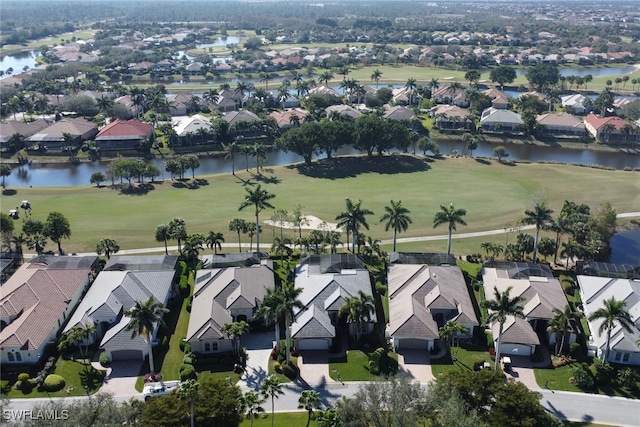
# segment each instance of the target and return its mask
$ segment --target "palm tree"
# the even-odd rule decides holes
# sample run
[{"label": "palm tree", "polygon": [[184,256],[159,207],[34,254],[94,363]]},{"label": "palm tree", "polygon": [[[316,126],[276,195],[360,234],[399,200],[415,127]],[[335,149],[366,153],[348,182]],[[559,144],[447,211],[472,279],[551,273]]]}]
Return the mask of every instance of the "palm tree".
[{"label": "palm tree", "polygon": [[326,86],[330,80],[333,79],[333,73],[327,70],[320,74],[320,76],[318,79],[318,81],[322,83],[323,82],[324,82]]},{"label": "palm tree", "polygon": [[232,162],[232,175],[236,176],[235,175],[235,154],[239,153],[241,148],[238,142],[234,141],[229,144],[223,147],[227,152],[225,156],[225,160],[226,159],[230,158]]},{"label": "palm tree", "polygon": [[407,230],[412,221],[408,215],[411,211],[403,206],[402,207],[401,201],[395,202],[392,199],[389,206],[385,206],[385,214],[380,218],[380,222],[386,221],[385,226],[385,231],[388,231],[391,227],[393,230],[393,250],[395,253],[396,249],[397,233]]},{"label": "palm tree", "polygon": [[282,390],[282,386],[275,375],[272,374],[262,380],[260,387],[261,394],[266,398],[271,398],[272,408],[272,421],[271,425],[274,427],[274,403],[275,399],[279,397],[279,395],[284,395],[284,391]]},{"label": "palm tree", "polygon": [[212,88],[208,90],[203,94],[203,99],[208,102],[209,102],[211,110],[212,112],[214,108],[214,105],[218,103],[219,99],[219,94],[218,90]]},{"label": "palm tree", "polygon": [[245,107],[244,106],[244,99],[245,95],[250,89],[249,85],[247,82],[243,81],[239,81],[234,92],[240,95],[241,97],[241,108]]},{"label": "palm tree", "polygon": [[369,226],[366,220],[365,216],[375,214],[370,210],[362,207],[362,200],[358,200],[355,204],[351,199],[347,198],[345,201],[346,205],[346,210],[335,217],[338,222],[337,226],[343,228],[347,234],[347,240],[348,238],[348,233],[351,232],[353,237],[352,242],[352,253],[355,253],[355,248],[359,227],[362,226],[368,230]]},{"label": "palm tree", "polygon": [[229,230],[237,232],[238,236],[238,246],[239,252],[242,252],[241,243],[241,233],[247,233],[249,227],[247,223],[244,219],[238,218],[234,218],[236,219],[231,220],[229,224]]},{"label": "palm tree", "polygon": [[453,360],[455,360],[454,354],[451,354],[451,347],[452,341],[455,341],[455,337],[459,337],[459,335],[467,333],[468,329],[462,324],[454,320],[449,320],[443,327],[439,328],[439,333],[440,339],[444,340],[446,349],[450,353]]},{"label": "palm tree", "polygon": [[382,75],[382,73],[379,69],[375,69],[371,75],[371,80],[376,82],[376,90],[378,87],[379,81]]},{"label": "palm tree", "polygon": [[409,101],[410,105],[413,105],[413,94],[415,90],[417,87],[417,82],[415,78],[408,78],[408,79],[404,87],[408,90],[409,90]]},{"label": "palm tree", "polygon": [[181,399],[187,400],[189,402],[190,412],[190,423],[191,427],[195,427],[194,410],[194,405],[199,395],[200,388],[200,384],[194,379],[190,379],[180,384],[180,388],[177,390],[178,396]]},{"label": "palm tree", "polygon": [[21,263],[24,262],[23,245],[27,244],[28,238],[23,235],[25,234],[21,233],[18,235],[12,235],[10,239],[10,245],[13,245],[13,250],[15,254],[19,256]]},{"label": "palm tree", "polygon": [[132,309],[125,311],[124,315],[130,318],[125,330],[132,332],[131,339],[139,335],[148,345],[150,373],[155,374],[155,369],[152,348],[152,344],[153,332],[156,324],[164,325],[164,321],[162,320],[162,316],[169,311],[161,303],[150,297],[147,301],[143,302],[137,301]]},{"label": "palm tree", "polygon": [[432,93],[436,91],[440,86],[440,85],[437,79],[436,78],[432,78],[431,82],[429,83],[429,87],[432,92]]},{"label": "palm tree", "polygon": [[433,224],[434,228],[435,228],[443,224],[448,224],[448,239],[447,254],[450,254],[451,249],[452,231],[456,230],[456,224],[467,225],[465,221],[461,218],[468,212],[464,209],[456,209],[452,203],[447,207],[440,205],[440,211],[435,214]]},{"label": "palm tree", "polygon": [[219,232],[210,231],[205,239],[207,247],[214,250],[214,254],[217,255],[217,250],[222,250],[221,244],[224,240],[223,233]]},{"label": "palm tree", "polygon": [[165,248],[165,254],[168,255],[168,250],[167,241],[170,237],[170,232],[169,225],[165,224],[161,224],[159,225],[158,225],[155,231],[155,240],[159,242],[164,242]]},{"label": "palm tree", "polygon": [[260,232],[259,213],[266,208],[273,208],[275,207],[268,202],[276,196],[261,188],[261,185],[259,185],[253,190],[246,188],[247,193],[244,202],[240,205],[239,210],[242,210],[247,207],[254,206],[255,210],[256,236],[256,251],[260,252]]},{"label": "palm tree", "polygon": [[257,392],[250,390],[243,394],[240,398],[240,404],[243,413],[246,413],[246,417],[250,419],[250,427],[253,427],[253,421],[260,413],[264,413],[265,411],[261,405],[264,401]]},{"label": "palm tree", "polygon": [[305,310],[306,308],[302,302],[298,299],[302,292],[302,288],[295,288],[293,283],[283,282],[279,289],[281,306],[278,311],[284,316],[285,324],[285,336],[286,360],[287,364],[290,364],[290,340],[291,326],[295,317],[294,309],[301,311]]},{"label": "palm tree", "polygon": [[2,177],[2,186],[4,189],[5,185],[5,177],[9,176],[11,174],[12,170],[10,165],[6,163],[0,163],[0,174]]},{"label": "palm tree", "polygon": [[239,355],[240,351],[240,340],[241,336],[246,334],[249,330],[249,324],[242,320],[238,322],[226,323],[222,326],[221,331],[224,334],[232,341],[232,351],[234,355]]},{"label": "palm tree", "polygon": [[535,225],[536,229],[535,241],[534,242],[533,258],[534,262],[537,262],[537,253],[540,229],[548,229],[552,220],[552,216],[553,210],[549,209],[543,201],[534,204],[534,205],[532,210],[525,210],[525,218],[523,218],[523,224]]},{"label": "palm tree", "polygon": [[565,257],[566,259],[565,269],[568,271],[569,261],[580,255],[581,249],[579,244],[573,240],[568,240],[570,241],[561,243],[562,249],[560,253],[561,257]]},{"label": "palm tree", "polygon": [[602,307],[597,310],[588,317],[589,321],[603,320],[598,329],[598,335],[601,336],[606,330],[606,346],[604,358],[601,359],[606,362],[609,356],[611,332],[618,322],[621,327],[630,333],[633,331],[634,323],[628,311],[625,309],[626,305],[626,301],[619,301],[614,298],[616,297],[612,297],[603,301],[604,307]]},{"label": "palm tree", "polygon": [[266,324],[275,323],[275,333],[276,351],[279,351],[280,341],[280,333],[281,305],[282,307],[281,300],[282,294],[275,290],[267,288],[262,302],[256,313],[256,316],[264,316]]},{"label": "palm tree", "polygon": [[304,390],[301,394],[298,401],[298,409],[305,409],[308,414],[308,418],[307,422],[306,427],[309,427],[310,421],[312,417],[314,409],[319,409],[321,400],[320,396],[318,392],[314,390]]},{"label": "palm tree", "polygon": [[559,330],[557,332],[562,332],[562,337],[559,348],[558,345],[558,339],[556,333],[556,355],[560,355],[564,346],[565,339],[568,334],[569,329],[571,329],[572,325],[572,321],[579,319],[583,314],[579,312],[573,311],[571,305],[567,304],[563,310],[556,308],[553,309],[554,317],[552,320],[553,324],[557,326]]},{"label": "palm tree", "polygon": [[498,364],[500,361],[500,349],[504,324],[507,320],[507,316],[512,316],[524,318],[523,307],[521,304],[525,299],[521,296],[515,296],[514,298],[510,298],[510,293],[513,287],[509,287],[502,293],[494,286],[494,300],[486,300],[481,303],[483,307],[487,308],[489,311],[489,315],[486,322],[489,324],[495,321],[499,322],[498,342],[497,340],[495,364],[494,369],[497,369]]},{"label": "palm tree", "polygon": [[171,220],[168,225],[169,233],[169,237],[173,239],[177,240],[178,247],[178,251],[182,254],[181,242],[187,238],[186,226],[185,221],[181,218],[176,217]]},{"label": "palm tree", "polygon": [[96,246],[96,254],[101,255],[104,253],[108,260],[110,259],[110,255],[118,252],[120,248],[118,244],[115,240],[109,238],[105,238],[100,240]]},{"label": "palm tree", "polygon": [[264,82],[266,90],[268,91],[268,81],[272,79],[272,78],[271,74],[267,72],[262,72],[264,73],[260,73],[260,82]]},{"label": "palm tree", "polygon": [[361,335],[362,323],[371,321],[372,316],[375,312],[375,308],[372,296],[364,293],[362,290],[358,290],[358,296],[345,296],[345,303],[339,308],[339,316],[346,316],[347,322],[355,325],[355,331],[356,341],[358,343]]}]

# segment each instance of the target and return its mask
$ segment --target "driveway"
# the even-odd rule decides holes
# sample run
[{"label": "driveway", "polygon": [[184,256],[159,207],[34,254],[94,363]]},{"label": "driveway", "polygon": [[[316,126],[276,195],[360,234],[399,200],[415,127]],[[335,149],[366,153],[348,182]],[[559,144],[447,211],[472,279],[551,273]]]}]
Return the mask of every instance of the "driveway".
[{"label": "driveway", "polygon": [[430,356],[427,350],[412,350],[408,349],[404,350],[398,350],[398,359],[399,371],[407,374],[420,383],[427,383],[435,379],[432,373],[430,362]]},{"label": "driveway", "polygon": [[551,362],[550,354],[545,346],[541,346],[542,362],[532,362],[529,356],[510,356],[512,363],[512,368],[510,372],[505,373],[507,377],[523,383],[531,390],[536,391],[541,391],[542,389],[537,383],[534,373],[534,368],[541,368],[549,366]]},{"label": "driveway", "polygon": [[337,382],[330,377],[329,370],[328,354],[327,351],[299,351],[298,366],[300,371],[300,375],[297,381],[300,385],[306,388],[312,388],[316,389],[325,387],[328,384],[337,384]]},{"label": "driveway", "polygon": [[253,332],[241,337],[241,347],[247,349],[248,358],[245,372],[237,384],[243,391],[258,389],[261,381],[268,376],[268,365],[269,359],[274,343],[274,332],[261,333]]},{"label": "driveway", "polygon": [[[100,389],[101,392],[107,392],[111,393],[115,396],[129,396],[138,394],[140,393],[136,391],[135,386],[142,363],[142,361],[118,361],[112,362],[109,368],[107,368],[107,373]],[[104,370],[104,368],[100,366],[98,369]]]}]

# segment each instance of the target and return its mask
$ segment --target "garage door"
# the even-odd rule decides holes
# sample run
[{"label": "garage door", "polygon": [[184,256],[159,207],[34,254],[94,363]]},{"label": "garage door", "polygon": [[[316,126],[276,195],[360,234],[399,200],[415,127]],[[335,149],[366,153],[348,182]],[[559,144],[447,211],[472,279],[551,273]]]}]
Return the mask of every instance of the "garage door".
[{"label": "garage door", "polygon": [[297,350],[328,350],[329,344],[327,340],[323,339],[304,339],[297,341],[296,346]]},{"label": "garage door", "polygon": [[142,352],[139,350],[121,350],[117,351],[113,351],[111,355],[112,361],[123,360],[142,360]]},{"label": "garage door", "polygon": [[502,355],[529,356],[533,353],[533,349],[529,346],[520,344],[504,343],[500,347],[500,352]]},{"label": "garage door", "polygon": [[402,339],[398,340],[397,348],[402,349],[421,349],[425,350],[428,349],[428,345],[429,341],[427,340],[405,338],[407,339]]}]

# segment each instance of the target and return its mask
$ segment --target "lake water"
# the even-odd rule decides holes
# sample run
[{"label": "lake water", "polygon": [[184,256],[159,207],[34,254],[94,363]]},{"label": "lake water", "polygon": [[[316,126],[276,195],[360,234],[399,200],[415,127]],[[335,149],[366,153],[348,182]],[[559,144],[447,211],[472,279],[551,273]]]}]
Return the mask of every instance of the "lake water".
[{"label": "lake water", "polygon": [[629,231],[615,234],[612,238],[610,242],[612,250],[610,261],[612,263],[638,265],[640,265],[640,229]]},{"label": "lake water", "polygon": [[[100,162],[73,164],[32,164],[14,167],[10,176],[6,178],[7,186],[19,187],[32,186],[38,187],[57,186],[80,186],[89,185],[90,176],[95,172],[105,172],[105,164]],[[505,144],[510,159],[535,161],[555,161],[571,163],[604,165],[620,169],[627,167],[640,168],[640,156],[633,154],[627,154],[620,152],[608,152],[589,150],[554,148],[513,144]],[[200,159],[201,166],[196,171],[196,175],[220,173],[229,173],[232,169],[232,162],[221,157],[208,157]],[[288,153],[278,150],[272,150],[267,153],[267,160],[264,166],[276,166],[302,162],[302,158],[294,153]],[[464,143],[439,142],[440,150],[443,154],[452,154],[454,150],[461,154],[464,148]],[[494,145],[480,142],[478,149],[473,152],[474,156],[491,157]],[[164,170],[164,162],[161,158],[148,161],[157,166],[163,173],[160,179],[167,179],[171,176]],[[235,170],[246,168],[246,158],[240,154],[235,160]],[[345,147],[339,151],[337,155],[346,155],[360,153],[352,147]],[[248,158],[249,168],[255,168],[255,160]]]},{"label": "lake water", "polygon": [[[36,59],[40,54],[40,50],[29,50],[9,55],[3,56],[0,60],[0,70],[7,72],[8,67],[13,69],[13,75],[22,73],[25,66],[29,66],[29,69],[34,68],[37,64]],[[9,77],[6,73],[3,77]]]},{"label": "lake water", "polygon": [[212,43],[197,44],[195,48],[201,49],[205,49],[211,47],[226,46],[232,44],[236,44],[240,43],[243,37],[235,36],[228,36],[224,38],[218,38]]},{"label": "lake water", "polygon": [[[589,75],[593,77],[600,77],[630,74],[638,70],[638,69],[632,66],[627,66],[619,68],[610,68],[605,66],[603,67],[590,67],[575,69],[577,68],[559,68],[560,75],[565,77],[570,75],[582,77]],[[525,75],[528,69],[526,68],[516,68],[516,75]]]}]

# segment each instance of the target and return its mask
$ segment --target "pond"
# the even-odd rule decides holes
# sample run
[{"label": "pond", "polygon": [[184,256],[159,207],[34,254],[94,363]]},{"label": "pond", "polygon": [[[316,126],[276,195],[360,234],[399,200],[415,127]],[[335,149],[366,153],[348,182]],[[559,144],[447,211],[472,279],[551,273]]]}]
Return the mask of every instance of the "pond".
[{"label": "pond", "polygon": [[[615,76],[634,73],[639,70],[633,66],[628,66],[616,68],[612,67],[603,66],[601,67],[586,67],[582,68],[562,67],[559,70],[561,76],[570,76],[570,75],[582,77],[589,75],[595,78],[596,77]],[[526,68],[516,68],[516,75],[525,75],[528,69]]]},{"label": "pond", "polygon": [[239,36],[227,36],[218,38],[212,43],[196,44],[196,48],[201,49],[205,49],[211,47],[226,46],[232,44],[238,44],[244,38]]},{"label": "pond", "polygon": [[[82,186],[89,185],[90,176],[95,172],[105,172],[106,163],[98,162],[91,162],[74,165],[53,163],[49,164],[37,163],[14,167],[10,176],[6,178],[7,186],[19,187],[32,186]],[[550,148],[546,147],[514,144],[505,144],[510,159],[535,161],[552,161],[595,165],[596,164],[622,169],[626,167],[640,168],[640,156],[621,152],[610,152],[581,149]],[[196,170],[196,175],[220,173],[230,173],[232,169],[232,162],[221,157],[206,157],[200,159],[201,166]],[[302,158],[294,153],[288,153],[278,150],[269,150],[265,166],[276,166],[302,162]],[[454,150],[461,154],[464,148],[464,143],[448,142],[440,142],[440,151],[444,154],[452,154]],[[473,153],[474,156],[491,157],[494,145],[482,142]],[[246,168],[248,163],[249,168],[255,168],[255,159],[238,156],[235,160],[235,169],[241,169]],[[166,179],[170,177],[168,173],[164,171],[164,159],[153,159],[148,162],[155,165],[164,173],[160,178]],[[338,155],[356,154],[360,152],[349,146],[339,150]],[[322,158],[326,156],[322,155],[314,158]]]},{"label": "pond", "polygon": [[[25,66],[29,67],[29,69],[34,68],[37,64],[36,59],[40,54],[40,50],[29,50],[3,56],[0,60],[0,70],[5,72],[10,68],[14,69],[12,74],[17,74],[22,73]],[[2,77],[9,77],[7,74]]]}]

